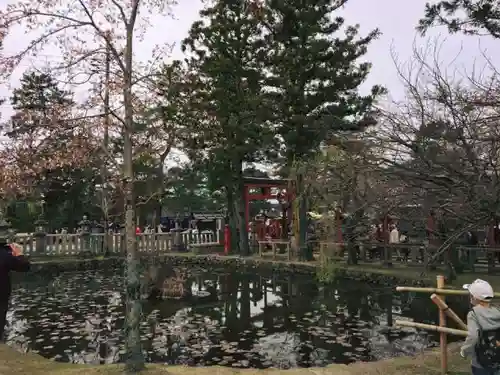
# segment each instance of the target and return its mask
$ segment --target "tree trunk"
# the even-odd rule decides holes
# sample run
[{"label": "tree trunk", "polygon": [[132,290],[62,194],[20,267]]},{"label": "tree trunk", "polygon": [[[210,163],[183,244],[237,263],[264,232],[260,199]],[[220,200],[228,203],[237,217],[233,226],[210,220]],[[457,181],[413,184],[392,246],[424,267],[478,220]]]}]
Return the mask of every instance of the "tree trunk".
[{"label": "tree trunk", "polygon": [[124,83],[123,93],[125,112],[125,117],[123,134],[124,138],[124,181],[125,187],[124,191],[125,199],[125,236],[127,249],[126,276],[126,304],[125,327],[125,342],[126,354],[125,373],[134,374],[140,372],[145,366],[141,345],[140,330],[140,321],[142,309],[140,292],[141,288],[140,281],[140,261],[137,252],[137,241],[135,233],[135,209],[133,155],[133,147],[132,138],[134,126],[133,115],[132,88],[132,56],[133,30],[127,30],[127,41],[125,55],[125,60]]},{"label": "tree trunk", "polygon": [[163,167],[164,159],[160,159],[160,165],[157,172],[157,187],[156,192],[157,196],[155,200],[154,221],[153,225],[156,226],[160,224],[162,211],[162,199],[164,188],[164,176]]},{"label": "tree trunk", "polygon": [[[346,237],[348,256],[347,263],[350,265],[354,265],[358,264],[358,246],[356,238],[355,239],[356,235],[354,233],[355,229],[351,227],[351,229],[346,230]],[[348,223],[347,227],[351,226],[352,225],[357,225],[352,221]]]},{"label": "tree trunk", "polygon": [[228,205],[228,209],[227,213],[228,217],[228,223],[230,231],[230,253],[238,253],[238,248],[239,244],[237,235],[238,229],[234,207],[234,192],[232,186],[226,186],[226,192]]},{"label": "tree trunk", "polygon": [[352,215],[352,219],[348,226],[351,227],[351,232],[348,237],[348,264],[358,265],[359,240],[360,236],[366,232],[364,226],[365,226],[364,217],[365,216],[364,209],[359,207],[363,207],[363,197],[359,196],[359,194],[355,192],[353,199],[354,207],[354,211]]},{"label": "tree trunk", "polygon": [[244,186],[243,187],[242,174],[240,170],[239,182],[238,180],[236,195],[236,211],[238,216],[239,228],[239,244],[240,254],[244,256],[250,255],[249,247],[248,234],[248,227],[247,227],[245,210],[246,210],[243,194]]},{"label": "tree trunk", "polygon": [[134,199],[132,187],[133,183],[128,183],[126,190],[126,198],[125,219],[127,255],[126,270],[126,305],[125,328],[126,337],[125,340],[127,359],[126,357],[126,372],[133,374],[138,372],[144,368],[144,360],[141,346],[140,329],[140,320],[142,309],[140,297],[140,261],[137,252],[137,245],[135,231],[135,222],[134,218],[135,214],[134,203]]},{"label": "tree trunk", "polygon": [[237,161],[233,162],[233,178],[234,184],[233,186],[234,190],[233,200],[235,217],[238,228],[238,246],[240,254],[247,257],[249,254],[248,227],[247,229],[245,210],[246,210],[243,194],[244,190],[242,161]]},{"label": "tree trunk", "polygon": [[305,187],[302,173],[298,173],[296,183],[296,198],[298,201],[298,215],[299,237],[297,241],[300,256],[298,257],[304,261],[310,261],[314,260],[313,253],[312,245],[310,242],[308,245],[308,228],[307,205],[307,201]]}]

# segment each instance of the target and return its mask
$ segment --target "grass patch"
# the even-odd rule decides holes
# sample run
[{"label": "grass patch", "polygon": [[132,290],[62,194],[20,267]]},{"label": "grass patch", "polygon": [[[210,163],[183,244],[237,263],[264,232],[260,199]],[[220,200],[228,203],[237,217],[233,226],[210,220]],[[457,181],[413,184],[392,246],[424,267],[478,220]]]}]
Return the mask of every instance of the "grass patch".
[{"label": "grass patch", "polygon": [[[440,375],[440,365],[439,354],[435,351],[430,351],[414,357],[405,357],[390,359],[373,363],[356,363],[348,366],[344,365],[333,365],[323,368],[319,368],[283,370],[275,369],[261,370],[249,369],[241,370],[224,367],[195,367],[148,365],[146,371],[140,373],[146,375],[211,375],[215,374],[220,375],[247,374],[245,375],[269,373],[274,374],[301,375],[306,373],[317,375],[321,374],[326,375]],[[117,375],[123,373],[123,365],[102,365],[98,366],[65,364],[53,362],[34,354],[22,354],[5,345],[0,345],[0,375]],[[469,374],[469,362],[459,356],[457,345],[450,345],[449,368],[451,375],[462,375]]]}]

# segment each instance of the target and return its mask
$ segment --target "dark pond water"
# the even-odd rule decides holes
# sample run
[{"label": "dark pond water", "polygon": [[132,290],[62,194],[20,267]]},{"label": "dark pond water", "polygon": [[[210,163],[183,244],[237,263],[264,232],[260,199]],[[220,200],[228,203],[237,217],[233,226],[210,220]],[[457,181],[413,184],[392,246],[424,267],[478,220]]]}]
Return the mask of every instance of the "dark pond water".
[{"label": "dark pond water", "polygon": [[[425,297],[408,294],[393,295],[390,289],[347,280],[338,280],[330,286],[318,286],[313,278],[292,276],[262,276],[218,270],[191,270],[190,284],[193,291],[209,291],[211,296],[189,302],[169,301],[144,302],[144,318],[141,326],[143,346],[147,361],[171,364],[200,365],[219,365],[260,368],[275,367],[279,368],[321,366],[333,363],[350,363],[356,361],[372,361],[387,357],[417,353],[435,344],[435,336],[409,329],[388,330],[391,319],[405,319],[433,323],[437,317],[436,307]],[[8,343],[25,351],[29,350],[58,361],[81,363],[112,363],[122,361],[124,352],[123,327],[123,280],[121,270],[110,271],[66,273],[51,280],[39,279],[20,283],[14,292],[9,320]]]}]

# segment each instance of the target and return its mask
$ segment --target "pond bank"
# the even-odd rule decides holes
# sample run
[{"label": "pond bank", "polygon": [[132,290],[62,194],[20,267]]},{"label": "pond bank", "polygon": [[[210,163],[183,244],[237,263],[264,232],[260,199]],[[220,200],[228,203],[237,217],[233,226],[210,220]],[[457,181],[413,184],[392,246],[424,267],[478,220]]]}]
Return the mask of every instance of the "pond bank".
[{"label": "pond bank", "polygon": [[[247,375],[268,373],[275,375],[281,374],[292,375],[306,374],[317,375],[422,375],[440,375],[439,363],[440,365],[439,353],[435,351],[430,351],[414,357],[402,357],[371,363],[356,363],[349,365],[332,365],[322,368],[302,368],[287,370],[272,369],[260,370],[245,369],[241,370],[225,367],[192,367],[151,365],[141,374],[150,375],[185,375],[189,374],[204,375],[210,375],[215,372],[219,375],[243,374]],[[122,373],[122,365],[102,365],[98,366],[66,364],[50,361],[40,356],[29,353],[24,355],[5,345],[0,345],[0,374],[5,375],[13,374],[18,375],[117,375]],[[461,358],[456,345],[450,345],[449,365],[450,375],[466,375],[470,371],[468,361]]]},{"label": "pond bank", "polygon": [[[248,270],[257,269],[265,271],[311,275],[316,274],[320,266],[318,261],[307,262],[276,260],[267,259],[254,256],[250,257],[207,255],[199,255],[188,253],[181,253],[177,254],[168,254],[155,258],[154,262],[158,264],[171,264],[175,266],[200,266],[229,267]],[[423,275],[423,268],[412,266],[396,265],[392,268],[387,268],[380,265],[366,263],[354,266],[350,266],[340,262],[333,270],[336,277],[346,278],[384,285],[434,286],[438,272],[427,272]],[[73,257],[33,258],[33,272],[48,275],[56,275],[62,272],[70,271],[98,269],[102,267],[110,268],[123,266],[124,257],[101,257],[90,259],[84,259]],[[466,273],[458,275],[457,280],[448,285],[459,287],[477,278],[486,278],[494,288],[500,290],[500,276],[483,273]]]}]

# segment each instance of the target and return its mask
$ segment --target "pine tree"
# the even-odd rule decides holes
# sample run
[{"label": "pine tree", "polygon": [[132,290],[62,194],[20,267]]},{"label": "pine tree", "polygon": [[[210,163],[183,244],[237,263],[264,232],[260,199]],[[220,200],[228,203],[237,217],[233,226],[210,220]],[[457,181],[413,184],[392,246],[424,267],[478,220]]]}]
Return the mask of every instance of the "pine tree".
[{"label": "pine tree", "polygon": [[480,35],[486,33],[497,39],[500,38],[500,5],[498,0],[449,0],[447,1],[440,1],[437,3],[426,3],[425,8],[425,16],[419,22],[417,29],[423,34],[431,27],[436,26],[446,26],[450,33],[462,32],[469,35]]},{"label": "pine tree", "polygon": [[262,118],[262,97],[263,67],[261,63],[264,51],[260,34],[260,24],[244,0],[219,0],[213,2],[200,13],[202,20],[193,24],[188,37],[183,44],[183,48],[194,56],[189,63],[198,76],[198,87],[193,89],[193,97],[196,97],[198,113],[201,117],[196,130],[192,132],[191,148],[204,150],[196,156],[204,155],[205,164],[210,169],[212,176],[219,180],[226,192],[229,203],[229,216],[232,233],[239,234],[239,252],[245,255],[249,253],[247,230],[244,219],[243,186],[243,162],[254,162],[271,138],[271,134]]},{"label": "pine tree", "polygon": [[21,86],[14,90],[10,100],[15,112],[11,119],[11,130],[8,136],[15,137],[25,134],[29,134],[47,127],[52,127],[56,124],[52,122],[74,104],[70,93],[59,88],[58,84],[52,76],[42,73],[29,72],[24,74],[20,80]]},{"label": "pine tree", "polygon": [[[374,101],[384,90],[378,86],[373,87],[370,94],[365,96],[359,94],[358,89],[368,76],[371,67],[370,63],[357,61],[365,54],[370,43],[379,36],[379,30],[374,30],[364,37],[358,37],[358,26],[344,27],[345,22],[343,18],[333,15],[347,1],[331,0],[270,0],[263,11],[263,21],[267,27],[266,39],[269,50],[266,69],[269,73],[268,85],[272,87],[271,94],[274,98],[274,121],[278,126],[278,131],[283,140],[282,165],[290,169],[296,160],[305,160],[316,153],[321,145],[333,135],[346,131],[361,131],[368,125],[365,118],[369,112]],[[346,36],[341,36],[343,29]]]},{"label": "pine tree", "polygon": [[[303,175],[307,164],[325,142],[342,132],[358,132],[364,130],[370,122],[370,110],[375,99],[384,92],[383,88],[374,85],[369,95],[363,96],[358,91],[359,87],[366,79],[370,71],[371,63],[358,61],[367,51],[367,47],[379,34],[379,30],[374,30],[364,37],[358,36],[358,26],[344,26],[345,20],[340,17],[335,17],[335,12],[347,2],[343,0],[269,0],[261,11],[262,21],[266,26],[266,44],[268,48],[266,69],[267,75],[268,92],[274,109],[272,121],[276,126],[278,137],[282,142],[279,148],[278,162],[282,167],[282,174],[294,178],[296,184],[299,230],[296,235],[301,257],[305,260],[312,260],[312,249],[306,246],[307,241],[306,227],[307,195],[303,182]],[[350,252],[355,253],[354,247],[350,246]]]},{"label": "pine tree", "polygon": [[[42,73],[28,72],[23,75],[20,81],[21,85],[13,91],[10,101],[15,111],[11,118],[11,131],[7,134],[15,140],[35,145],[44,144],[36,149],[36,153],[31,157],[42,158],[52,158],[51,152],[68,147],[64,137],[72,137],[71,129],[73,124],[66,118],[75,104],[72,98],[72,93],[61,89],[56,81],[52,76]],[[95,165],[90,164],[76,168],[60,167],[40,170],[33,187],[37,195],[43,194],[45,203],[44,213],[50,227],[57,228],[65,226],[74,227],[84,214],[90,214],[89,207],[94,206],[95,182],[96,173]],[[39,196],[35,196],[35,200],[39,200]]]}]

